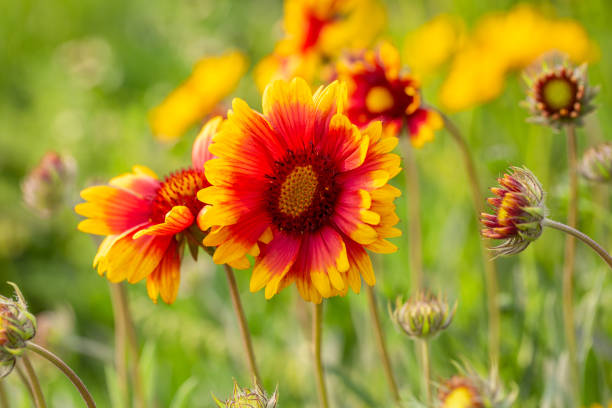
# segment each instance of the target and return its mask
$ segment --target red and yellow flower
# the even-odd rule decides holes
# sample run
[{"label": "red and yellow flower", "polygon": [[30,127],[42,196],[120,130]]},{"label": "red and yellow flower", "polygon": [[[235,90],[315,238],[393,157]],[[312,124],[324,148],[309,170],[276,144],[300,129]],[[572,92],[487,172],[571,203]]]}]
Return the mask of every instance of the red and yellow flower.
[{"label": "red and yellow flower", "polygon": [[454,376],[443,384],[440,388],[438,397],[442,408],[480,408],[484,406],[480,393],[477,387],[468,377]]},{"label": "red and yellow flower", "polygon": [[395,252],[397,248],[385,239],[398,236],[402,233],[393,226],[398,222],[393,201],[401,193],[387,182],[400,171],[400,157],[389,152],[397,145],[397,138],[383,134],[380,122],[373,122],[363,130],[351,123],[345,112],[347,95],[345,86],[337,81],[313,94],[304,80],[297,78],[289,82],[276,80],[266,88],[263,98],[263,114],[253,111],[243,100],[235,99],[227,120],[214,138],[209,150],[219,158],[208,161],[205,166],[207,176],[212,185],[198,193],[198,198],[211,206],[197,219],[202,230],[212,228],[202,243],[216,247],[213,259],[216,263],[230,263],[242,258],[248,253],[256,257],[250,283],[251,292],[265,288],[265,295],[268,299],[293,282],[304,299],[319,303],[322,298],[346,294],[349,288],[359,293],[362,277],[368,285],[375,285],[375,277],[367,249],[381,253]]},{"label": "red and yellow flower", "polygon": [[366,126],[373,121],[381,120],[386,132],[397,135],[405,124],[413,146],[420,147],[434,138],[434,132],[443,126],[442,119],[436,111],[423,106],[420,91],[420,86],[417,80],[409,74],[401,71],[401,65],[398,51],[389,43],[383,41],[376,50],[370,50],[347,56],[338,63],[337,72],[338,78],[348,82],[349,96],[347,114],[351,121],[361,127]]},{"label": "red and yellow flower", "polygon": [[210,185],[204,175],[204,163],[212,157],[208,151],[211,138],[223,120],[219,116],[212,119],[204,126],[193,147],[192,167],[172,173],[163,180],[159,180],[153,171],[143,166],[135,166],[132,172],[111,179],[107,185],[88,187],[81,192],[81,197],[87,202],[76,205],[75,212],[88,218],[78,224],[78,229],[84,232],[106,236],[99,248],[93,263],[100,275],[105,275],[110,282],[126,281],[134,283],[146,278],[148,295],[155,303],[160,295],[165,303],[171,303],[176,299],[180,278],[180,264],[185,232],[195,224],[196,217],[203,211],[204,204],[199,201],[196,195],[199,190]]}]

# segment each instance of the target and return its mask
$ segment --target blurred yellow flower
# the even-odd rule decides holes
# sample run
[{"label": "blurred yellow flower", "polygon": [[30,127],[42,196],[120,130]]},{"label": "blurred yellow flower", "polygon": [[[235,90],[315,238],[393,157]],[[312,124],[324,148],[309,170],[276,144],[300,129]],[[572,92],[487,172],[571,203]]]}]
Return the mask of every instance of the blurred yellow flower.
[{"label": "blurred yellow flower", "polygon": [[465,39],[466,31],[464,22],[460,17],[447,14],[441,14],[406,35],[404,42],[404,59],[414,75],[420,79],[425,77],[433,72],[450,59],[461,46]]},{"label": "blurred yellow flower", "polygon": [[466,109],[494,98],[502,92],[506,75],[509,71],[526,67],[544,53],[554,50],[563,52],[576,62],[595,59],[598,49],[590,40],[585,30],[575,21],[567,19],[553,19],[545,16],[530,5],[522,4],[505,13],[493,13],[484,16],[477,25],[471,37],[455,57],[448,76],[440,91],[440,101],[447,109],[456,111]]},{"label": "blurred yellow flower", "polygon": [[178,138],[192,126],[201,121],[216,107],[218,103],[235,89],[247,67],[247,60],[243,53],[232,51],[219,56],[207,57],[203,58],[197,62],[192,73],[186,80],[167,96],[161,104],[151,110],[149,114],[149,121],[154,137],[164,141],[170,141]]},{"label": "blurred yellow flower", "polygon": [[322,60],[339,55],[344,49],[363,48],[371,45],[386,23],[386,12],[384,6],[377,0],[285,0],[283,27],[285,31],[285,37],[278,42],[273,53],[261,61],[255,70],[255,80],[261,92],[272,79],[290,79],[296,76],[301,76],[309,82],[313,80]]}]

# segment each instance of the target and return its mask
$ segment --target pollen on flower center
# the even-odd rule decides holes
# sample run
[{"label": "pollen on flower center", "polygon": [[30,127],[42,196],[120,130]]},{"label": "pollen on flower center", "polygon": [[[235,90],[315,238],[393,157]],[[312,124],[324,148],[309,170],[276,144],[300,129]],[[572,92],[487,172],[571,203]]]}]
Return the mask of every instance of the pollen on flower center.
[{"label": "pollen on flower center", "polygon": [[184,206],[188,207],[193,215],[197,215],[204,205],[202,202],[197,199],[197,192],[202,189],[209,186],[209,184],[202,170],[190,168],[178,171],[167,176],[163,183],[157,192],[153,205],[152,220],[156,222],[163,222],[166,214],[169,211],[175,206]]},{"label": "pollen on flower center", "polygon": [[365,101],[367,109],[372,113],[380,113],[388,110],[393,107],[394,101],[393,95],[391,93],[386,87],[380,86],[375,86],[370,89],[366,97],[366,101]]},{"label": "pollen on flower center", "polygon": [[337,171],[329,158],[320,154],[313,147],[297,154],[288,149],[285,157],[275,163],[274,174],[265,176],[269,179],[267,208],[273,222],[279,230],[299,235],[308,232],[316,231],[322,227],[333,213],[335,208],[335,204],[339,191],[335,178]]},{"label": "pollen on flower center", "polygon": [[281,187],[278,207],[281,212],[287,215],[295,217],[301,215],[311,204],[313,200],[314,194],[318,185],[318,178],[311,165],[306,166],[296,166],[286,178]]},{"label": "pollen on flower center", "polygon": [[543,95],[548,104],[551,108],[558,109],[571,106],[574,91],[571,83],[564,79],[560,78],[556,78],[548,81],[543,88]]}]

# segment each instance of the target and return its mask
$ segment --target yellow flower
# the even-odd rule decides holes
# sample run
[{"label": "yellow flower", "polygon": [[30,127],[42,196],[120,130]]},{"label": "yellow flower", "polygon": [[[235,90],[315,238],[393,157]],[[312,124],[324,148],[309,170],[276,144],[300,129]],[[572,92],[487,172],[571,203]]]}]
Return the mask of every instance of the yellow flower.
[{"label": "yellow flower", "polygon": [[233,51],[220,56],[206,57],[198,61],[191,75],[177,88],[168,95],[162,103],[149,112],[149,122],[153,133],[159,140],[170,141],[178,138],[192,126],[201,121],[216,107],[219,102],[234,90],[245,71],[247,67],[246,57],[238,51]]},{"label": "yellow flower", "polygon": [[596,47],[589,39],[585,30],[574,20],[548,18],[529,5],[520,5],[505,13],[493,13],[485,16],[480,20],[465,47],[458,52],[451,66],[450,72],[441,89],[440,96],[441,103],[449,110],[463,110],[495,98],[502,92],[506,74],[510,71],[526,67],[543,54],[552,50],[558,50],[568,55],[571,60],[578,62],[593,59],[596,55]]}]

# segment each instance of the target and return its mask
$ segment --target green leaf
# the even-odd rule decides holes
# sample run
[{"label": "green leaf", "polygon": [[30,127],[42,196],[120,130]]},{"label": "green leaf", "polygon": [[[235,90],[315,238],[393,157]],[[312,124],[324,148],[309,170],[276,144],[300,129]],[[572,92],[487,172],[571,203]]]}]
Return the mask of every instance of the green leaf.
[{"label": "green leaf", "polygon": [[586,406],[595,403],[601,403],[603,398],[601,390],[601,375],[599,371],[599,366],[596,355],[592,347],[590,348],[586,358],[584,371],[583,382],[582,403]]},{"label": "green leaf", "polygon": [[190,377],[180,386],[171,403],[169,408],[185,408],[192,405],[188,404],[191,395],[195,389],[198,383],[197,379],[193,377]]}]

